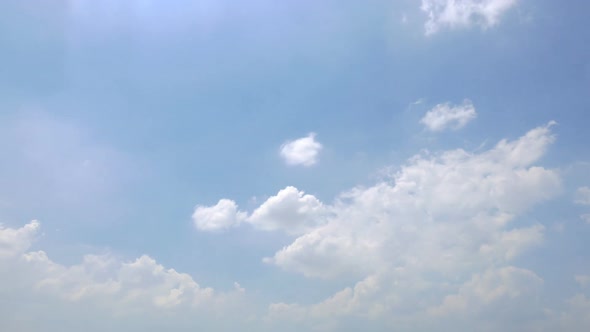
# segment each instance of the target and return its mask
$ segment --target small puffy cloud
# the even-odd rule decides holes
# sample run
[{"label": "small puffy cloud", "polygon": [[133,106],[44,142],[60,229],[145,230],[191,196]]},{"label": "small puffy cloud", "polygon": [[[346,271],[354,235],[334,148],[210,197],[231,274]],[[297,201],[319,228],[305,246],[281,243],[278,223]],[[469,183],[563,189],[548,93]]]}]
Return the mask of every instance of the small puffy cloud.
[{"label": "small puffy cloud", "polygon": [[439,104],[425,114],[425,116],[419,121],[431,131],[438,132],[449,129],[453,130],[457,130],[464,127],[468,123],[476,118],[477,114],[475,109],[471,101],[466,100],[460,105],[453,105],[449,103]]},{"label": "small puffy cloud", "polygon": [[246,218],[247,214],[238,210],[238,206],[234,201],[227,199],[221,199],[215,206],[197,206],[192,216],[193,221],[197,229],[204,231],[221,231],[237,225]]},{"label": "small puffy cloud", "polygon": [[478,25],[484,28],[488,28],[497,24],[504,13],[517,4],[518,0],[422,0],[421,9],[428,17],[425,27],[425,34],[430,35],[434,34],[443,28],[450,28],[452,29],[469,27],[473,25]]},{"label": "small puffy cloud", "polygon": [[315,133],[310,133],[308,136],[294,140],[285,142],[281,147],[280,151],[280,155],[288,165],[299,165],[308,167],[317,163],[318,155],[322,148],[322,144],[321,144],[315,140]]},{"label": "small puffy cloud", "polygon": [[[20,228],[0,228],[0,271],[6,271],[0,284],[0,296],[11,310],[0,310],[0,320],[8,330],[21,331],[59,330],[64,321],[71,323],[60,331],[78,331],[82,325],[89,331],[155,331],[164,328],[179,330],[312,331],[354,331],[360,326],[371,331],[431,331],[435,329],[454,331],[588,331],[590,307],[587,296],[579,294],[567,302],[568,308],[555,307],[554,315],[541,322],[544,329],[524,328],[531,318],[543,315],[545,301],[537,301],[543,281],[534,272],[513,266],[522,253],[542,243],[545,229],[543,225],[524,223],[528,218],[521,218],[529,209],[557,195],[562,188],[559,172],[536,165],[554,139],[551,124],[533,129],[515,140],[503,140],[485,151],[469,152],[459,149],[434,154],[424,153],[411,158],[394,173],[369,187],[356,187],[339,195],[330,205],[294,187],[286,187],[269,198],[251,213],[241,212],[234,201],[223,199],[213,206],[197,206],[193,217],[197,228],[204,230],[224,230],[243,223],[264,231],[282,231],[297,237],[266,261],[285,270],[316,278],[334,279],[351,284],[318,301],[310,303],[259,303],[237,282],[224,293],[201,285],[189,275],[164,266],[147,255],[128,261],[109,255],[86,255],[78,265],[64,265],[51,260],[44,251],[28,252],[39,230],[39,223],[33,222]],[[580,285],[588,284],[588,276],[575,276]]]},{"label": "small puffy cloud", "polygon": [[588,187],[584,186],[577,189],[574,202],[577,204],[582,205],[590,205],[590,187]]},{"label": "small puffy cloud", "polygon": [[327,211],[323,204],[315,197],[290,186],[278,192],[278,194],[268,199],[255,210],[247,220],[251,224],[258,229],[270,231],[275,230],[282,230],[290,234],[301,234],[314,228],[323,223]]},{"label": "small puffy cloud", "polygon": [[276,196],[270,197],[250,214],[240,211],[236,203],[228,199],[221,199],[215,206],[197,206],[192,217],[196,228],[202,231],[222,231],[246,222],[256,229],[267,231],[274,231],[278,230],[293,235],[301,235],[324,223],[329,213],[327,207],[313,195],[306,194],[294,187],[288,186],[278,192]]}]

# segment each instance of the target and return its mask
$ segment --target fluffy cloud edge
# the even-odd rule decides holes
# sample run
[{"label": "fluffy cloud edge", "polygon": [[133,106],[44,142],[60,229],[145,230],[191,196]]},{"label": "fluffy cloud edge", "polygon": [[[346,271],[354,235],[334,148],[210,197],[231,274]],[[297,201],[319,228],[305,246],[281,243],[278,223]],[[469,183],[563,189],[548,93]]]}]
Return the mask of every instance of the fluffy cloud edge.
[{"label": "fluffy cloud edge", "polygon": [[446,103],[438,104],[426,113],[420,121],[429,131],[436,132],[440,132],[448,130],[458,130],[466,126],[470,122],[477,118],[477,113],[473,104],[470,100],[466,99],[462,104],[454,105],[448,102]]},{"label": "fluffy cloud edge", "polygon": [[216,205],[210,206],[197,205],[192,215],[193,222],[196,228],[202,231],[211,232],[219,232],[236,226],[246,219],[247,213],[238,210],[238,206],[233,200],[225,199],[220,199]]},{"label": "fluffy cloud edge", "polygon": [[208,206],[197,205],[192,217],[196,228],[200,231],[207,232],[220,232],[244,223],[258,230],[265,231],[280,231],[290,235],[301,235],[324,223],[329,214],[329,209],[314,196],[299,190],[291,185],[279,191],[275,196],[271,196],[251,213],[240,211],[234,201],[227,199],[221,199],[216,205]]},{"label": "fluffy cloud edge", "polygon": [[323,145],[316,140],[316,133],[309,133],[307,136],[293,140],[290,140],[283,143],[280,149],[280,155],[288,166],[300,166],[309,167],[317,164],[320,151],[323,149]]},{"label": "fluffy cloud edge", "polygon": [[[102,320],[107,320],[111,324],[127,324],[130,320],[141,326],[143,321],[155,322],[160,319],[168,319],[179,314],[183,317],[199,317],[202,321],[186,321],[182,324],[208,324],[222,315],[231,314],[241,321],[247,321],[246,313],[253,313],[244,303],[247,291],[236,282],[229,290],[220,292],[208,287],[202,287],[189,275],[164,266],[148,255],[143,255],[135,259],[127,261],[110,254],[96,255],[85,255],[80,263],[68,266],[55,262],[43,250],[29,251],[42,225],[37,221],[33,221],[19,228],[0,228],[0,248],[4,248],[0,257],[0,271],[10,271],[10,274],[3,274],[5,284],[0,286],[0,293],[6,300],[33,301],[23,306],[15,306],[10,309],[12,314],[8,316],[0,314],[5,327],[17,330],[33,324],[47,312],[51,313],[50,321],[60,320],[71,322],[71,315],[89,316],[93,323],[100,325]],[[34,303],[44,303],[42,308]],[[84,312],[77,312],[84,308]]]},{"label": "fluffy cloud edge", "polygon": [[466,28],[477,25],[484,29],[492,27],[498,24],[503,15],[517,4],[519,0],[422,0],[420,9],[426,14],[428,18],[424,26],[426,36],[434,35],[444,28],[451,29]]}]

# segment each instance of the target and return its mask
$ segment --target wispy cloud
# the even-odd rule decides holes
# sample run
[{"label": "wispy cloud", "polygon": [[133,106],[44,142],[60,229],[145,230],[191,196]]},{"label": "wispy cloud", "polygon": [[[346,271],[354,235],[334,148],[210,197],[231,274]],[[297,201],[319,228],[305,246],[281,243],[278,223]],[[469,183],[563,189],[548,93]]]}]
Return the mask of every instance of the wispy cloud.
[{"label": "wispy cloud", "polygon": [[498,23],[502,15],[516,4],[518,0],[422,0],[421,10],[427,14],[428,18],[425,24],[425,34],[430,35],[434,34],[444,28],[465,28],[474,25],[478,25],[484,28],[492,27]]},{"label": "wispy cloud", "polygon": [[475,108],[470,100],[465,100],[461,105],[453,105],[450,103],[439,104],[426,113],[420,121],[430,131],[438,132],[450,129],[453,130],[457,130],[462,128],[477,117],[477,114]]}]

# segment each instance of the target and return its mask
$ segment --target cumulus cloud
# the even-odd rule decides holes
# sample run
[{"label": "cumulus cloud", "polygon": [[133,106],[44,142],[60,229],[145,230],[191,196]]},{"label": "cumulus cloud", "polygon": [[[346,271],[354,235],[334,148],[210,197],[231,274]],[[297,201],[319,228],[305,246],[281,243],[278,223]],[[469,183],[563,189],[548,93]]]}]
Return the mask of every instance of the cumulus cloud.
[{"label": "cumulus cloud", "polygon": [[227,199],[221,199],[215,206],[197,206],[193,214],[193,220],[198,230],[205,231],[222,231],[244,222],[259,230],[268,231],[280,231],[293,235],[299,235],[311,230],[325,222],[326,218],[329,213],[328,209],[314,196],[303,192],[292,186],[289,186],[279,191],[275,196],[270,197],[250,214],[238,210],[238,206],[234,201]]},{"label": "cumulus cloud", "polygon": [[510,224],[517,216],[537,203],[555,196],[562,189],[558,172],[530,164],[540,158],[553,139],[549,126],[534,129],[516,141],[501,141],[493,149],[477,154],[469,153],[463,150],[448,151],[438,155],[417,155],[388,180],[367,188],[356,188],[342,195],[331,209],[332,215],[327,223],[303,235],[277,253],[270,261],[284,269],[302,273],[306,275],[327,278],[348,273],[355,274],[361,271],[375,271],[386,265],[410,265],[456,271],[467,266],[510,260],[528,247],[541,241],[544,228],[538,225],[525,228],[510,228]]},{"label": "cumulus cloud", "polygon": [[[146,255],[130,261],[123,261],[112,255],[85,255],[81,263],[69,266],[52,261],[44,251],[28,251],[40,227],[39,222],[32,222],[20,228],[0,228],[0,248],[4,248],[0,257],[0,271],[11,271],[3,274],[3,283],[0,287],[0,296],[13,305],[9,308],[1,308],[0,318],[4,327],[9,330],[24,330],[29,331],[48,330],[79,331],[75,324],[84,323],[90,331],[113,330],[128,330],[132,326],[134,331],[157,331],[158,319],[171,320],[166,324],[186,328],[185,323],[195,328],[212,323],[204,317],[230,313],[242,302],[245,292],[243,288],[222,292],[218,292],[208,287],[202,287],[189,275],[165,267]],[[60,326],[42,325],[60,321]],[[238,311],[232,313],[240,315]]]},{"label": "cumulus cloud", "polygon": [[488,28],[497,24],[503,14],[516,5],[519,0],[422,0],[421,9],[428,17],[425,27],[425,34],[430,35],[434,34],[444,28],[450,28],[452,29],[469,27],[473,25],[478,25],[484,28]]},{"label": "cumulus cloud", "polygon": [[[347,288],[316,304],[304,306],[294,303],[277,303],[269,308],[269,319],[275,316],[322,320],[343,315],[357,315],[361,317],[381,317],[395,326],[402,323],[403,312],[448,312],[462,308],[473,309],[476,302],[490,310],[490,302],[511,301],[534,294],[543,282],[532,272],[509,265],[520,255],[543,242],[545,228],[541,224],[519,225],[519,216],[535,205],[553,197],[561,191],[561,180],[557,171],[534,165],[554,140],[550,124],[536,128],[514,141],[503,140],[487,151],[473,154],[460,149],[436,154],[424,154],[413,157],[390,178],[366,188],[359,187],[342,194],[329,208],[331,213],[327,221],[297,238],[265,261],[287,270],[313,278],[335,279],[352,277],[362,279],[353,287]],[[450,289],[456,289],[456,295],[447,295]]]},{"label": "cumulus cloud", "polygon": [[425,114],[425,116],[419,121],[431,131],[438,132],[449,129],[456,130],[462,128],[471,121],[475,119],[477,115],[476,111],[471,101],[466,100],[460,105],[453,105],[449,103],[439,104]]},{"label": "cumulus cloud", "polygon": [[237,225],[245,219],[247,214],[238,210],[238,206],[234,201],[227,199],[221,199],[215,206],[203,206],[199,205],[196,207],[192,216],[193,221],[196,228],[202,231],[221,231]]},{"label": "cumulus cloud", "polygon": [[315,197],[298,190],[297,188],[290,186],[282,190],[275,196],[269,198],[248,217],[247,221],[258,229],[270,231],[275,230],[282,230],[290,234],[297,234],[304,233],[316,227],[322,223],[326,215],[327,211],[323,204]]},{"label": "cumulus cloud", "polygon": [[40,225],[38,221],[34,220],[21,228],[17,229],[10,228],[6,228],[0,225],[0,257],[11,257],[23,252],[30,247],[35,238]]},{"label": "cumulus cloud", "polygon": [[322,144],[321,144],[315,140],[315,133],[310,133],[308,136],[294,140],[285,142],[281,147],[280,151],[280,155],[288,165],[299,165],[308,167],[317,163],[319,153],[322,148]]},{"label": "cumulus cloud", "polygon": [[[129,261],[110,255],[85,255],[80,263],[68,266],[55,262],[43,251],[29,251],[41,227],[37,221],[19,228],[0,228],[0,271],[7,271],[0,287],[0,297],[11,305],[10,310],[0,310],[0,319],[9,330],[48,330],[77,331],[90,324],[89,331],[156,331],[166,328],[178,330],[215,330],[298,331],[302,330],[355,331],[360,325],[373,331],[431,331],[435,329],[466,331],[580,331],[588,327],[589,302],[585,294],[576,294],[555,310],[547,310],[537,301],[544,281],[534,272],[516,266],[518,256],[543,242],[545,227],[522,217],[528,210],[558,194],[562,188],[559,173],[536,164],[554,140],[550,124],[532,130],[516,140],[502,140],[486,151],[472,153],[459,149],[433,154],[425,153],[412,157],[394,173],[371,186],[354,188],[341,194],[329,205],[294,187],[287,187],[269,198],[250,214],[240,211],[235,202],[225,199],[210,207],[198,206],[195,210],[195,225],[202,230],[222,230],[242,223],[263,231],[282,231],[295,237],[292,242],[264,261],[288,271],[312,278],[334,279],[350,285],[315,303],[277,302],[269,304],[252,299],[238,282],[224,292],[201,286],[189,275],[164,266],[146,254]],[[525,327],[531,317],[537,317],[538,328]],[[588,283],[585,275],[574,278],[582,285]]]},{"label": "cumulus cloud", "polygon": [[577,204],[582,205],[590,205],[590,188],[588,187],[581,187],[577,189],[574,202]]},{"label": "cumulus cloud", "polygon": [[[454,326],[452,316],[462,312],[470,317],[490,313],[512,319],[520,314],[540,313],[543,309],[537,305],[521,306],[523,299],[533,299],[543,282],[534,272],[512,266],[517,257],[543,242],[545,226],[533,223],[522,224],[521,216],[534,206],[558,195],[563,187],[558,171],[536,165],[556,138],[550,129],[555,123],[551,122],[544,126],[535,128],[515,140],[501,140],[493,148],[475,153],[459,149],[434,154],[426,152],[412,157],[394,173],[368,187],[356,187],[339,195],[334,201],[328,204],[294,187],[287,187],[268,199],[250,214],[240,218],[246,224],[263,231],[279,230],[297,237],[292,242],[263,261],[287,271],[313,278],[356,281],[353,287],[345,288],[322,301],[307,305],[279,302],[269,305],[265,320],[270,324],[288,321],[302,329],[319,328],[337,330],[343,328],[339,318],[348,317],[374,318],[385,324],[383,328],[414,326],[419,320],[431,317],[430,322],[440,320]],[[231,214],[235,215],[239,209],[232,204]],[[452,126],[450,120],[438,127]],[[463,122],[454,119],[454,127]]]}]

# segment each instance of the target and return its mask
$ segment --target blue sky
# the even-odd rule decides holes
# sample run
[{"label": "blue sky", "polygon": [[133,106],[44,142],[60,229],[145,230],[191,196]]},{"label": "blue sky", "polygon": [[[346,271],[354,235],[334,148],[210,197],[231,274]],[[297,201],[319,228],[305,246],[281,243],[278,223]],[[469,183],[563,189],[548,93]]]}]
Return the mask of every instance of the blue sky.
[{"label": "blue sky", "polygon": [[458,331],[580,331],[590,329],[590,157],[588,124],[590,101],[590,36],[586,1],[511,0],[227,1],[61,0],[41,3],[7,0],[0,4],[0,271],[0,320],[13,331],[152,330],[343,331],[430,331],[442,328]]}]

